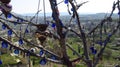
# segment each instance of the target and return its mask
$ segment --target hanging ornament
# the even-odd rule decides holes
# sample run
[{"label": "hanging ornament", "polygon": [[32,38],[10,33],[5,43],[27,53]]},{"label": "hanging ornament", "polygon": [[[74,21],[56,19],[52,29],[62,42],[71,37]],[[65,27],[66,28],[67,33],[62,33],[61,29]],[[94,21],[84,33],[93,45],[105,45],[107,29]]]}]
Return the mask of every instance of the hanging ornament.
[{"label": "hanging ornament", "polygon": [[26,28],[25,33],[29,33],[28,28],[27,30]]},{"label": "hanging ornament", "polygon": [[2,41],[2,48],[7,48],[8,47],[8,43],[4,41]]},{"label": "hanging ornament", "polygon": [[15,49],[14,52],[15,54],[19,54],[19,50],[17,49]]},{"label": "hanging ornament", "polygon": [[15,27],[17,24],[17,22],[14,22]]},{"label": "hanging ornament", "polygon": [[97,52],[97,51],[93,46],[91,47],[90,48],[92,52],[92,54],[96,54]]},{"label": "hanging ornament", "polygon": [[92,54],[96,54],[97,52],[97,50],[95,48],[93,51],[92,49]]},{"label": "hanging ornament", "polygon": [[20,37],[19,41],[19,45],[22,45],[23,43],[23,41]]},{"label": "hanging ornament", "polygon": [[30,51],[31,52],[35,53],[35,48],[31,48]]},{"label": "hanging ornament", "polygon": [[17,19],[17,22],[23,22],[23,19]]},{"label": "hanging ornament", "polygon": [[0,60],[0,65],[2,65],[2,60]]},{"label": "hanging ornament", "polygon": [[30,53],[28,52],[27,51],[26,56],[30,56]]},{"label": "hanging ornament", "polygon": [[111,37],[113,35],[109,33],[108,36],[109,37]]},{"label": "hanging ornament", "polygon": [[25,20],[21,19],[20,18],[20,22],[23,22]]},{"label": "hanging ornament", "polygon": [[56,60],[56,58],[53,54],[51,57],[51,59]]},{"label": "hanging ornament", "polygon": [[98,41],[97,44],[99,44],[101,47],[103,45],[102,41]]},{"label": "hanging ornament", "polygon": [[20,22],[19,18],[18,20],[17,18],[17,22]]},{"label": "hanging ornament", "polygon": [[8,36],[11,36],[12,34],[12,30],[10,28],[8,31]]},{"label": "hanging ornament", "polygon": [[68,0],[64,0],[64,3],[67,4],[68,4]]},{"label": "hanging ornament", "polygon": [[9,13],[7,16],[7,18],[11,18],[13,16]]},{"label": "hanging ornament", "polygon": [[45,65],[47,62],[45,58],[43,59],[41,59],[39,63],[42,65]]},{"label": "hanging ornament", "polygon": [[120,15],[120,11],[119,10],[118,15]]},{"label": "hanging ornament", "polygon": [[55,28],[56,26],[56,24],[54,23],[52,23],[51,27]]},{"label": "hanging ornament", "polygon": [[34,50],[32,49],[29,51],[34,52]]},{"label": "hanging ornament", "polygon": [[39,53],[39,54],[41,57],[44,53],[43,49],[41,49]]},{"label": "hanging ornament", "polygon": [[95,50],[94,49],[93,45],[92,47],[90,47],[91,50]]},{"label": "hanging ornament", "polygon": [[5,30],[6,29],[6,25],[4,24],[2,24],[2,29]]}]

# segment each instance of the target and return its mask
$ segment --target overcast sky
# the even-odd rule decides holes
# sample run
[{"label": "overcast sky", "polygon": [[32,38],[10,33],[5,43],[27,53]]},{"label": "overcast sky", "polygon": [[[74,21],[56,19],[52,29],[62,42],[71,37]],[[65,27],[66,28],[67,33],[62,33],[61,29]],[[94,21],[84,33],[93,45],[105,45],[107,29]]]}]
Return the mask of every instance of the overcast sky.
[{"label": "overcast sky", "polygon": [[[103,12],[106,13],[110,12],[114,1],[118,1],[116,0],[76,0],[78,4],[84,2],[85,1],[89,1],[89,2],[83,5],[78,11],[80,13],[99,13]],[[10,5],[11,3],[13,7],[13,10],[12,11],[20,14],[33,13],[37,12],[38,4],[38,2],[39,0],[11,0],[11,1]],[[67,12],[66,6],[68,5],[64,4],[64,2],[62,3],[59,5],[58,5],[60,13],[61,12]],[[46,12],[51,12],[49,1],[50,0],[45,0],[46,6]],[[42,9],[41,14],[43,12],[43,8],[42,4],[43,6],[42,1],[44,0],[40,0],[40,7],[41,11]],[[57,0],[59,2],[63,0]]]}]

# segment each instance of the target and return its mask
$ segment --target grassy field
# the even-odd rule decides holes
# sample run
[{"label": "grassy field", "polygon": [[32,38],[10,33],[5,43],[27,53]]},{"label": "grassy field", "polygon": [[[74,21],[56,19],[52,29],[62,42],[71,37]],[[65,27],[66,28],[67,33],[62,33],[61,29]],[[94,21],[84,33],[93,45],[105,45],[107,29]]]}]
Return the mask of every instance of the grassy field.
[{"label": "grassy field", "polygon": [[[113,40],[114,42],[114,37],[111,38],[112,42],[108,43],[108,44],[103,54],[103,58],[99,63],[97,66],[98,67],[113,67],[118,64],[120,65],[120,60],[113,59],[116,57],[120,56],[120,52],[119,49],[120,51],[120,46],[118,47],[119,46],[114,46]],[[0,65],[0,67],[4,67],[8,65],[15,64],[17,64],[17,60],[15,59],[18,59],[22,61],[24,64],[26,61],[26,64],[28,60],[26,58],[22,58],[17,56],[11,56],[9,52],[7,54],[3,54],[1,55],[1,59],[3,63],[4,64]],[[78,52],[78,47],[80,47],[80,53],[82,56],[83,52],[83,47],[82,49],[83,46],[81,44],[81,40],[77,39],[79,38],[73,37],[72,38],[68,38],[67,40],[68,44],[69,42],[73,48]],[[64,67],[66,66],[56,64],[49,62],[44,66],[41,66],[39,63],[40,59],[39,59],[35,57],[32,56],[30,57],[33,63],[33,67]],[[68,55],[71,59],[71,60],[77,57],[77,55],[75,55],[68,47],[67,50]],[[76,66],[77,67],[87,67],[84,65],[86,64],[81,61],[77,63]],[[53,49],[54,44],[53,46],[52,42],[49,41],[47,42],[51,44],[50,45]],[[93,56],[91,53],[90,55],[91,59]],[[99,48],[101,47],[95,46],[98,48]],[[56,42],[55,44],[57,44]]]}]

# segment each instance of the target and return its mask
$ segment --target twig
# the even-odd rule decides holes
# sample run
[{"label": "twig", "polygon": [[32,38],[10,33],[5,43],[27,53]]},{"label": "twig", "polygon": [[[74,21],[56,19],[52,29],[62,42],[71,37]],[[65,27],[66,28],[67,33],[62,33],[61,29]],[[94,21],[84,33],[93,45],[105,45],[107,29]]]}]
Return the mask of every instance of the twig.
[{"label": "twig", "polygon": [[78,13],[77,12],[75,6],[72,1],[73,0],[69,0],[70,3],[74,11],[74,13],[76,16],[77,21],[80,33],[81,33],[81,37],[84,47],[84,53],[87,60],[89,60],[88,52],[86,42],[87,44],[85,34],[82,29],[81,26]]},{"label": "twig", "polygon": [[73,46],[70,46],[67,42],[66,46],[70,49],[80,58],[82,58],[82,56],[76,51],[71,47]]},{"label": "twig", "polygon": [[117,31],[120,27],[120,20],[119,23],[117,26],[110,35],[111,36],[109,36],[103,41],[105,42],[103,48],[101,48],[100,52],[97,54],[95,64],[94,62],[93,67],[95,67],[97,64],[99,60],[101,55],[102,55],[104,50],[105,50],[105,46],[106,48],[108,41],[109,43],[109,40]]},{"label": "twig", "polygon": [[102,20],[99,24],[90,31],[87,35],[89,35],[97,29],[100,25],[105,23],[105,22],[110,20],[112,15],[113,15],[113,13],[115,9],[116,4],[115,6],[114,4],[114,6],[109,16],[110,17],[106,17],[108,18]]}]

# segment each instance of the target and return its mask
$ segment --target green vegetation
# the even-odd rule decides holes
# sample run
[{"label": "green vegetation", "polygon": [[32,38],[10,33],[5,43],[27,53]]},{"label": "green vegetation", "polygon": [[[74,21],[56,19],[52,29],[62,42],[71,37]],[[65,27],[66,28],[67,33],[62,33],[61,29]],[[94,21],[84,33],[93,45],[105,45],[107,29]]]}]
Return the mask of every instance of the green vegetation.
[{"label": "green vegetation", "polygon": [[1,56],[1,60],[3,61],[3,65],[12,64],[16,64],[18,62],[15,61],[16,57],[15,56],[11,56],[8,54],[4,54],[2,55]]},{"label": "green vegetation", "polygon": [[[120,47],[113,46],[113,43],[115,36],[111,38],[111,41],[107,46],[103,54],[103,57],[101,61],[100,59],[100,64],[97,65],[97,67],[105,67],[105,65],[109,65],[107,66],[112,65],[110,66],[114,65],[113,66],[116,64],[120,64],[120,61],[115,59],[115,57],[116,57],[120,56],[120,51],[115,49],[119,49]],[[0,66],[1,67],[3,67],[9,64],[9,65],[14,64],[12,65],[17,64],[16,59],[18,59],[22,60],[22,62],[26,60],[23,58],[22,58],[15,56],[10,56],[10,54],[2,54],[1,57],[2,59],[1,60],[3,61],[3,65]],[[80,53],[82,56],[83,52],[83,51],[81,43],[79,39],[80,38],[74,37],[69,37],[67,40],[68,44],[69,42],[73,48],[78,52],[78,47],[80,47]],[[32,62],[33,62],[33,66],[36,67],[40,66],[39,65],[39,61],[41,60],[33,56],[30,57]],[[75,55],[68,47],[67,49],[68,55],[71,59],[71,60],[77,57],[77,55]],[[84,67],[85,66],[84,62],[83,64],[81,60],[80,63],[79,61],[76,65],[76,67]],[[51,65],[54,67],[56,67],[60,66],[60,67],[63,65],[53,64],[50,62],[47,63],[48,66]],[[52,40],[48,41],[49,44],[50,42],[50,45],[53,49],[54,46],[51,41]],[[100,45],[96,46],[97,48],[101,48],[98,46]],[[92,57],[93,57],[92,53],[91,56]]]}]

